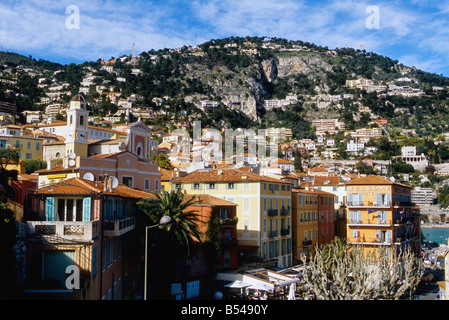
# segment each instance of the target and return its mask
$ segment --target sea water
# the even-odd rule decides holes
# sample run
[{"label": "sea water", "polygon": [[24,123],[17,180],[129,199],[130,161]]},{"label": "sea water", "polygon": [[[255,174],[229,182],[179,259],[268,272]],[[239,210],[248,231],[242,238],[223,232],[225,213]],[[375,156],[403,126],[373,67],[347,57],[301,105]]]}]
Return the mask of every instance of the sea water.
[{"label": "sea water", "polygon": [[448,227],[444,227],[426,228],[422,227],[421,230],[422,238],[423,242],[427,242],[429,241],[434,242],[440,244],[448,244],[449,232],[449,225]]}]

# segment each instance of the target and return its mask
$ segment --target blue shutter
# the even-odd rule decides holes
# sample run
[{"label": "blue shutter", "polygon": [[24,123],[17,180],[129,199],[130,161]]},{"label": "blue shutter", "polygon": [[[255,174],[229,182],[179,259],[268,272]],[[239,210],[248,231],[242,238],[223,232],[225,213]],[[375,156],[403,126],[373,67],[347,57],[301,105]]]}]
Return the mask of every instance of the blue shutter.
[{"label": "blue shutter", "polygon": [[377,194],[377,206],[380,206],[381,202],[381,195],[379,194]]},{"label": "blue shutter", "polygon": [[390,194],[387,194],[386,197],[386,201],[388,206],[390,206]]},{"label": "blue shutter", "polygon": [[357,222],[359,222],[360,224],[361,220],[361,211],[358,211],[357,214]]},{"label": "blue shutter", "polygon": [[93,248],[92,255],[92,275],[95,276],[97,272],[97,268],[98,250],[98,246],[94,246]]},{"label": "blue shutter", "polygon": [[55,211],[55,198],[53,197],[47,197],[46,200],[46,217],[47,221],[55,221],[54,213]]},{"label": "blue shutter", "polygon": [[349,197],[349,205],[352,205],[352,194],[349,194],[348,199]]},{"label": "blue shutter", "polygon": [[384,223],[385,225],[386,221],[386,214],[387,216],[386,211],[383,211],[382,223]]},{"label": "blue shutter", "polygon": [[89,197],[87,197],[83,199],[83,222],[87,222],[91,221],[91,198]]},{"label": "blue shutter", "polygon": [[386,235],[386,243],[391,243],[391,238],[390,240],[391,235],[391,231],[389,230],[387,230]]},{"label": "blue shutter", "polygon": [[378,211],[378,224],[382,223],[381,222],[382,215],[382,211]]},{"label": "blue shutter", "polygon": [[377,236],[378,242],[381,242],[381,231],[380,230],[376,230],[376,234]]},{"label": "blue shutter", "polygon": [[357,204],[362,205],[362,194],[359,194],[359,203]]},{"label": "blue shutter", "polygon": [[353,211],[350,211],[350,223],[354,222],[353,221]]},{"label": "blue shutter", "polygon": [[114,200],[113,198],[109,198],[108,203],[109,201],[108,207],[109,205],[109,215],[110,219],[114,219],[115,215],[114,217]]}]

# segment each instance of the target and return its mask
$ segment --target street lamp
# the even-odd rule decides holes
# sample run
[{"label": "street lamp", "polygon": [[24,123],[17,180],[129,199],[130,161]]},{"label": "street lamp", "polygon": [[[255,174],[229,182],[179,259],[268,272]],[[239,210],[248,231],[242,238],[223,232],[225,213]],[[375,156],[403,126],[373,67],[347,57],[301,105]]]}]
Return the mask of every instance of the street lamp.
[{"label": "street lamp", "polygon": [[159,224],[154,225],[150,226],[146,226],[145,245],[145,269],[144,296],[144,300],[147,300],[147,274],[148,272],[147,268],[148,254],[148,229],[149,229],[160,226],[165,225],[171,222],[172,220],[170,216],[165,215],[160,219]]}]

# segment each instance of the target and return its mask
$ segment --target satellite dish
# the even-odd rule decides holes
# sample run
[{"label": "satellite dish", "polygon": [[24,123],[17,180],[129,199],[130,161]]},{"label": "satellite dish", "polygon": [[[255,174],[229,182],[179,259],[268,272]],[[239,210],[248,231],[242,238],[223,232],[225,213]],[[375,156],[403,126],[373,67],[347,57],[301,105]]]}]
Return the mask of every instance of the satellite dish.
[{"label": "satellite dish", "polygon": [[111,183],[111,185],[112,189],[116,188],[118,185],[118,179],[116,177],[112,176],[110,177]]},{"label": "satellite dish", "polygon": [[394,177],[390,177],[390,180],[391,182],[395,182],[395,178]]},{"label": "satellite dish", "polygon": [[85,173],[83,177],[83,179],[89,180],[90,181],[94,181],[95,178],[93,174],[89,172],[87,173]]},{"label": "satellite dish", "polygon": [[75,160],[71,159],[70,159],[68,163],[70,167],[71,166],[72,167],[73,165],[74,167],[76,163]]},{"label": "satellite dish", "polygon": [[75,159],[76,158],[76,154],[74,153],[70,153],[68,156],[69,159]]}]

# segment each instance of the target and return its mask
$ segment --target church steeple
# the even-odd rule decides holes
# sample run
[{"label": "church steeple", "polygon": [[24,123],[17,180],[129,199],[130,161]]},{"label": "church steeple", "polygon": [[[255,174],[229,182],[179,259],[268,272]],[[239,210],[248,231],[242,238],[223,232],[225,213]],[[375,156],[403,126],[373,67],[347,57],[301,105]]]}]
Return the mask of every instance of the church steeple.
[{"label": "church steeple", "polygon": [[74,153],[80,156],[87,156],[88,154],[87,150],[88,142],[88,134],[87,125],[89,112],[87,109],[87,105],[82,95],[78,94],[71,99],[69,111],[67,109],[67,126],[66,149],[66,154]]}]

